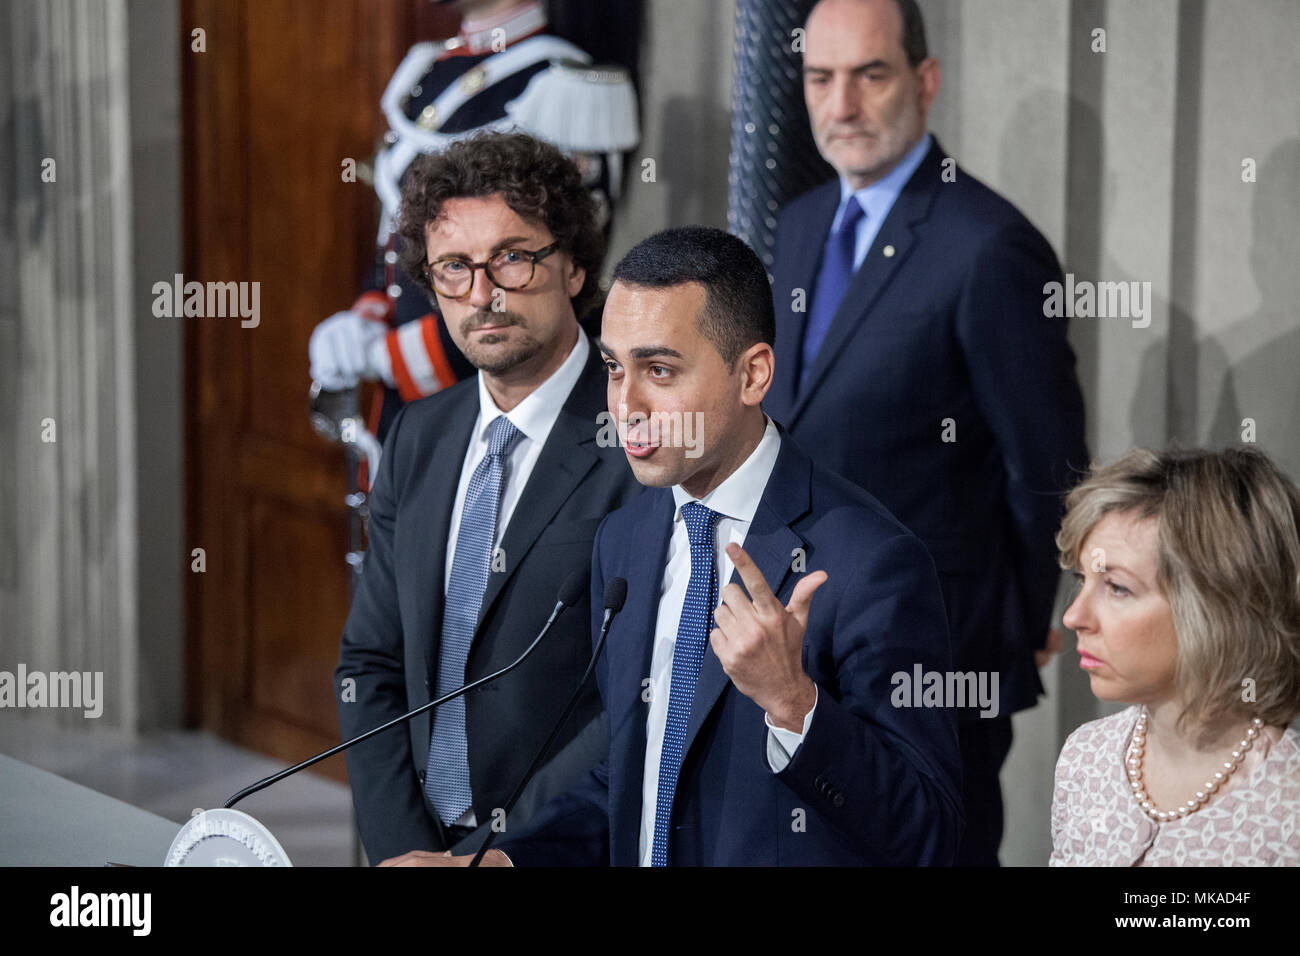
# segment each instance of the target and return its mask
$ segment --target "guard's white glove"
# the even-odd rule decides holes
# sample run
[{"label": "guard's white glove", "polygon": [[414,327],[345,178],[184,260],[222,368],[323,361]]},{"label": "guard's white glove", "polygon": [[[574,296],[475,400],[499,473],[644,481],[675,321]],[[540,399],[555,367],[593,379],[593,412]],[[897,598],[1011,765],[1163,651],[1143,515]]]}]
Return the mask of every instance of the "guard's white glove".
[{"label": "guard's white glove", "polygon": [[310,375],[324,390],[339,391],[354,387],[362,380],[383,380],[391,386],[391,364],[385,339],[390,327],[381,318],[367,317],[367,312],[374,316],[374,311],[355,308],[336,313],[317,325],[309,340]]}]

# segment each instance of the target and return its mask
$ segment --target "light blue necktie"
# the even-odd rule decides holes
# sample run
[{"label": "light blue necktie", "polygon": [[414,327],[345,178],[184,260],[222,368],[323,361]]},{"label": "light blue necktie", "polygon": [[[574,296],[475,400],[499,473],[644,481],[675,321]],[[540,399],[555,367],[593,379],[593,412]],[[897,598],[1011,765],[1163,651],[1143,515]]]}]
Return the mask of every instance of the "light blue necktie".
[{"label": "light blue necktie", "polygon": [[[521,433],[503,414],[489,425],[488,452],[473,472],[467,487],[444,605],[435,694],[439,697],[463,685],[466,665],[490,571],[501,493],[504,486],[508,452]],[[463,696],[453,699],[434,711],[425,787],[427,797],[443,822],[452,825],[472,804],[465,725],[465,701]]]},{"label": "light blue necktie", "polygon": [[688,532],[691,552],[691,570],[674,648],[667,722],[660,757],[651,866],[666,866],[669,829],[674,796],[683,754],[684,739],[699,674],[712,625],[712,615],[718,599],[718,585],[715,561],[715,523],[720,515],[695,501],[682,505],[682,516]]},{"label": "light blue necktie", "polygon": [[835,315],[853,276],[858,223],[864,218],[865,212],[855,196],[850,196],[838,229],[829,237],[824,250],[804,337],[798,391],[801,392]]}]

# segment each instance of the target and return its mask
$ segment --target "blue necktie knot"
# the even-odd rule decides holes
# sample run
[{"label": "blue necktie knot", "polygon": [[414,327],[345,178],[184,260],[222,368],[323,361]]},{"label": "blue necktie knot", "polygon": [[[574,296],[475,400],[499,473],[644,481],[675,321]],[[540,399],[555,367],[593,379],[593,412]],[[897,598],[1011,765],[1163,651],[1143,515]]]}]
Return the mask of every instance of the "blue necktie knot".
[{"label": "blue necktie knot", "polygon": [[490,423],[488,430],[488,440],[489,448],[487,454],[492,457],[507,454],[514,443],[522,433],[518,429],[505,415],[500,415]]},{"label": "blue necktie knot", "polygon": [[681,512],[687,530],[693,556],[701,546],[707,545],[709,558],[712,558],[714,539],[712,533],[720,514],[697,502],[689,502],[682,505]]},{"label": "blue necktie knot", "polygon": [[865,216],[865,211],[856,196],[851,196],[845,208],[839,227],[836,231],[836,239],[841,240],[846,234],[851,234],[856,242],[856,226]]}]

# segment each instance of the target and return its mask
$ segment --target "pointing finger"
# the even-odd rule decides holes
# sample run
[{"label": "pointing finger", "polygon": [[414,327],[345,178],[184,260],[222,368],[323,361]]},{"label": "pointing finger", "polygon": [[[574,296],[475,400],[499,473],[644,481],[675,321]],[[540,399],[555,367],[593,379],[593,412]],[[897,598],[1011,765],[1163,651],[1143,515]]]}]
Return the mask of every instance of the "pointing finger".
[{"label": "pointing finger", "polygon": [[742,580],[755,608],[759,610],[770,610],[781,607],[767,583],[761,571],[745,551],[737,544],[729,543],[726,550]]}]

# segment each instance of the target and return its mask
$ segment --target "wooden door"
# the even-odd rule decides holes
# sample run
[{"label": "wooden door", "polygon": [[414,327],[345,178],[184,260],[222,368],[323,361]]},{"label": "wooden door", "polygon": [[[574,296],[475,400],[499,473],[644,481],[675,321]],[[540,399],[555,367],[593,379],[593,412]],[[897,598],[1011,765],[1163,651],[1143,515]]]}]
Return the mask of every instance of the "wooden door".
[{"label": "wooden door", "polygon": [[[189,573],[187,591],[189,721],[193,724],[286,761],[296,761],[339,740],[331,675],[348,606],[346,475],[343,454],[314,435],[307,418],[308,338],[315,323],[352,303],[373,250],[378,211],[373,192],[363,181],[345,182],[343,161],[368,162],[385,127],[377,104],[387,80],[411,43],[453,33],[455,14],[421,0],[182,0],[185,281],[259,283],[257,326],[239,318],[190,318],[186,320],[186,437],[187,549],[202,549],[203,570]],[[319,767],[338,779],[346,779],[340,756]]]}]

